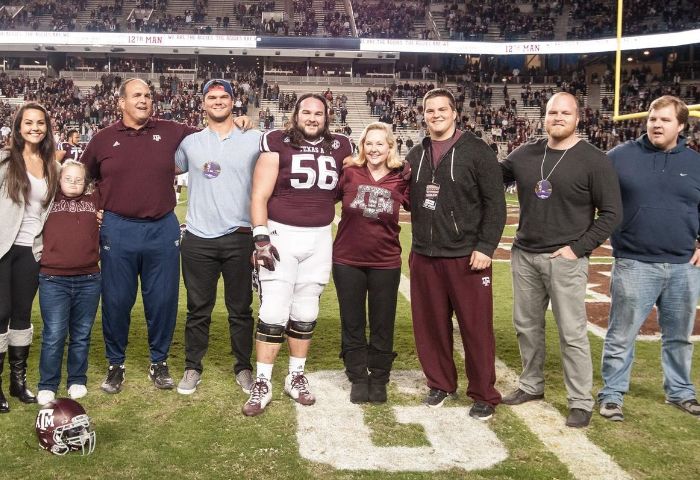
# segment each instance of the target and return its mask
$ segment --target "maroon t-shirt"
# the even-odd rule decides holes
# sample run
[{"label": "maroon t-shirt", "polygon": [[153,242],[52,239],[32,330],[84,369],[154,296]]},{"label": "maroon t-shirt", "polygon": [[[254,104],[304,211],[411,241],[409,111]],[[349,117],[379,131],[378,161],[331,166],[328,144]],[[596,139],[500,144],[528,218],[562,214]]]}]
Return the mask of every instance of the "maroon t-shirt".
[{"label": "maroon t-shirt", "polygon": [[261,139],[260,152],[275,152],[279,154],[279,171],[273,192],[268,202],[268,219],[288,225],[302,227],[317,227],[329,225],[335,216],[334,206],[337,195],[337,186],[344,159],[352,154],[352,147],[347,136],[334,133],[330,151],[325,150],[320,140],[316,142],[303,141],[299,149],[290,145],[290,140],[284,130],[276,129],[265,133]]},{"label": "maroon t-shirt", "polygon": [[98,180],[104,209],[125,217],[144,219],[158,219],[173,211],[176,203],[173,181],[175,173],[175,153],[181,141],[188,135],[197,132],[195,128],[176,122],[151,118],[139,131],[125,126],[121,120],[98,132],[91,140],[84,152],[81,160],[86,166],[91,177]]},{"label": "maroon t-shirt", "polygon": [[41,267],[40,272],[47,275],[58,275],[65,276],[90,274],[99,272],[99,230],[97,221],[96,212],[100,207],[99,196],[97,192],[70,198],[58,191],[43,229],[43,251],[40,262]]},{"label": "maroon t-shirt", "polygon": [[434,168],[437,168],[444,154],[450,150],[461,136],[462,132],[459,130],[455,130],[453,136],[448,139],[439,141],[431,139],[431,152],[432,160]]},{"label": "maroon t-shirt", "polygon": [[393,170],[376,182],[366,166],[360,167],[355,166],[344,169],[339,185],[342,195],[342,215],[333,248],[333,262],[345,265],[378,268],[399,268],[401,264],[401,255],[399,213],[401,205],[408,206],[409,196],[409,182],[401,177],[401,169]]}]

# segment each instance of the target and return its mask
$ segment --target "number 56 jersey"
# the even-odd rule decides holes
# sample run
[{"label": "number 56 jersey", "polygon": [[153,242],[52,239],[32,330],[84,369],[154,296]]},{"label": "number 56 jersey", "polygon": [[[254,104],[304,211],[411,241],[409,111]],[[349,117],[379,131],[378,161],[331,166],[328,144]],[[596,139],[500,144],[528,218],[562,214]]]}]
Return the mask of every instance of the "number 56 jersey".
[{"label": "number 56 jersey", "polygon": [[303,139],[299,148],[291,146],[291,140],[285,130],[277,129],[266,132],[261,138],[260,151],[279,153],[279,171],[273,192],[268,202],[268,219],[288,225],[302,227],[317,227],[329,225],[334,220],[339,176],[342,170],[343,160],[353,152],[348,137],[341,134],[333,134],[330,149],[324,147],[322,138],[312,142]]}]

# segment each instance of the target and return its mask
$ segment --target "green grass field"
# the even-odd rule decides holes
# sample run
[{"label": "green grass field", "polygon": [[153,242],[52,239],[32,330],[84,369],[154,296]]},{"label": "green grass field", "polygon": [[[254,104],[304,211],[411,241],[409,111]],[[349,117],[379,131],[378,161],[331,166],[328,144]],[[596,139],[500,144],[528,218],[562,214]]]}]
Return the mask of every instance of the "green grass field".
[{"label": "green grass field", "polygon": [[[10,398],[12,413],[0,416],[0,478],[114,478],[263,479],[432,479],[435,473],[389,473],[378,471],[344,471],[302,459],[298,452],[295,405],[282,394],[282,382],[287,364],[286,351],[278,360],[274,374],[273,401],[265,415],[246,419],[239,410],[247,398],[234,383],[225,309],[220,291],[202,383],[192,397],[155,389],[147,378],[148,356],[143,309],[139,298],[133,312],[127,360],[127,381],[122,393],[111,397],[98,389],[106,369],[100,317],[95,323],[89,369],[88,396],[82,401],[93,421],[97,434],[97,448],[91,456],[70,455],[59,458],[39,449],[34,430],[37,405],[22,405]],[[606,422],[596,413],[585,435],[609,455],[633,478],[700,479],[700,421],[664,404],[658,342],[638,344],[631,389],[625,404],[625,422],[619,423]],[[491,469],[470,472],[456,469],[436,473],[445,479],[563,479],[575,477],[507,406],[501,406],[488,424],[508,451],[508,458]],[[427,446],[426,436],[421,426],[397,423],[392,405],[420,406],[421,396],[400,393],[392,386],[388,405],[364,407],[364,421],[372,430],[371,440],[378,446]],[[308,371],[340,370],[338,310],[334,287],[330,284],[321,298],[321,312],[308,363]],[[511,321],[511,290],[508,264],[500,263],[494,266],[495,326],[498,357],[517,373],[520,367],[517,343]],[[412,334],[409,303],[400,297],[396,326],[395,350],[399,353],[394,368],[404,370],[419,370]],[[566,401],[560,364],[556,329],[550,320],[548,330],[547,380],[546,399],[562,413],[566,413]],[[181,286],[178,322],[169,362],[173,376],[179,381],[184,366],[183,339],[185,312],[185,290]],[[32,387],[37,384],[41,323],[37,305],[35,312],[35,339],[28,379]],[[600,387],[599,364],[602,341],[591,334],[596,390]],[[450,406],[468,406],[470,402],[463,393],[466,385],[461,371],[460,397]],[[410,227],[403,227],[404,260],[408,257]],[[700,353],[696,350],[694,379],[697,385]],[[176,210],[184,219],[184,204]],[[404,274],[410,275],[404,262]]]}]

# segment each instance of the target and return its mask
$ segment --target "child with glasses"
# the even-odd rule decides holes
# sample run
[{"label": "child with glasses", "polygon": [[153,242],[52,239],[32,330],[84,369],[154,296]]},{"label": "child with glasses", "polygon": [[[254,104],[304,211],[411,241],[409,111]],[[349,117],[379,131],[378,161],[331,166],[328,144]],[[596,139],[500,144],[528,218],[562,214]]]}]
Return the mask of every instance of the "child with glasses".
[{"label": "child with glasses", "polygon": [[66,338],[68,338],[67,374],[68,395],[74,400],[87,395],[86,378],[91,331],[95,318],[101,291],[101,278],[99,266],[99,228],[96,214],[99,208],[99,196],[97,191],[89,187],[85,167],[81,163],[68,159],[61,167],[60,186],[43,230],[44,248],[40,264],[39,287],[40,304],[43,323],[39,389],[37,399],[39,404],[44,405],[54,399],[61,379],[62,360]]}]

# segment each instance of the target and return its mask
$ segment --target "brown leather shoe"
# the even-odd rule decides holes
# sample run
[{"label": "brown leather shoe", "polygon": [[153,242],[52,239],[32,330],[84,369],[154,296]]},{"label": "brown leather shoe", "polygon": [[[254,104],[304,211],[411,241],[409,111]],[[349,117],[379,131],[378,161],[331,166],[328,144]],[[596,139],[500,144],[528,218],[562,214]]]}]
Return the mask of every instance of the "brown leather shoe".
[{"label": "brown leather shoe", "polygon": [[519,405],[530,401],[539,400],[544,398],[544,394],[530,394],[518,388],[514,391],[508,395],[503,398],[501,403],[507,405]]},{"label": "brown leather shoe", "polygon": [[576,428],[580,428],[587,427],[590,423],[592,413],[593,412],[577,408],[572,408],[569,410],[569,414],[566,421],[566,426]]}]

